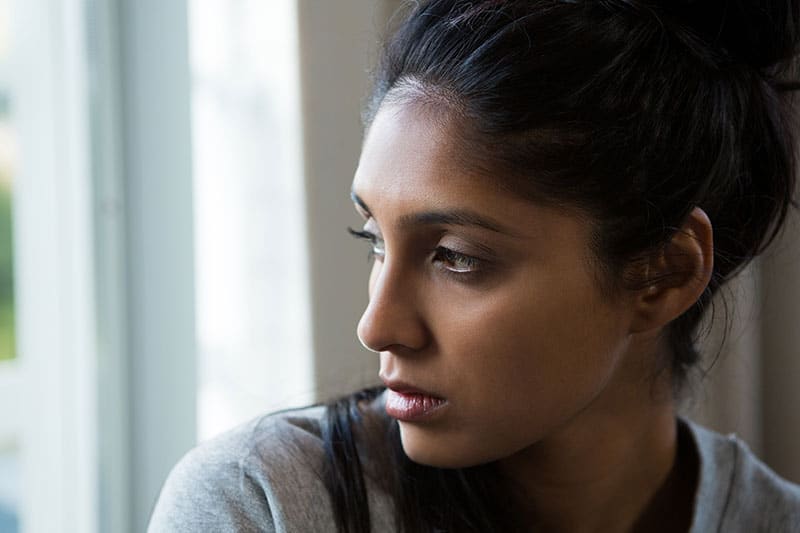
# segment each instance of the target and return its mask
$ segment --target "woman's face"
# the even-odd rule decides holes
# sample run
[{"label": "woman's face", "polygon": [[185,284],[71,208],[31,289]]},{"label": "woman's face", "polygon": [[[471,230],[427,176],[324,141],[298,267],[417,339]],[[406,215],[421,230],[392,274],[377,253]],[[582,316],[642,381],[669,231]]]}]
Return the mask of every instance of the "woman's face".
[{"label": "woman's face", "polygon": [[505,458],[581,422],[614,387],[629,343],[630,306],[624,294],[611,299],[599,288],[590,250],[591,223],[573,214],[520,199],[459,167],[459,158],[448,140],[448,127],[426,115],[424,108],[392,104],[380,109],[366,139],[352,188],[358,209],[365,219],[364,232],[374,234],[376,256],[369,280],[370,301],[358,326],[358,337],[367,348],[380,353],[380,376],[397,389],[417,388],[445,400],[443,405],[416,419],[399,422],[404,450],[413,461],[440,467],[463,467]]}]

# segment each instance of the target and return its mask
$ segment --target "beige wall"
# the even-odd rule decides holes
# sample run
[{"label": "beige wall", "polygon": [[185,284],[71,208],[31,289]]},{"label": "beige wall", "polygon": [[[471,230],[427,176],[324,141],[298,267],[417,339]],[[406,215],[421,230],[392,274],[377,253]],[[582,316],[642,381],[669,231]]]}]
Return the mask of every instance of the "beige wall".
[{"label": "beige wall", "polygon": [[[684,395],[684,412],[688,417],[724,433],[735,432],[759,454],[763,446],[761,415],[761,379],[760,352],[761,332],[758,320],[760,309],[756,297],[760,278],[758,265],[752,265],[722,290],[714,302],[714,320],[711,332],[701,337],[703,359],[700,364],[702,375],[693,375]],[[729,330],[724,333],[727,322]]]},{"label": "beige wall", "polygon": [[764,459],[783,475],[800,484],[800,216],[794,211],[787,231],[765,259],[762,275],[762,310],[760,321],[762,329],[763,422]]},{"label": "beige wall", "polygon": [[[794,211],[782,236],[767,253],[732,283],[726,294],[731,309],[729,333],[718,359],[705,379],[697,382],[684,410],[691,417],[723,433],[733,432],[743,438],[764,461],[783,476],[800,483],[800,364],[800,225],[800,216]],[[709,358],[718,352],[720,344],[722,320],[704,343]],[[719,302],[720,318],[724,319],[724,307]]]},{"label": "beige wall", "polygon": [[377,382],[378,356],[363,349],[357,339],[355,329],[367,299],[368,265],[364,245],[356,242],[346,233],[346,226],[358,227],[361,223],[352,206],[349,191],[361,146],[362,132],[360,117],[361,105],[368,91],[367,72],[377,56],[381,34],[395,2],[366,0],[327,1],[299,0],[299,9],[303,101],[306,187],[307,191],[313,326],[317,397],[322,400],[334,394],[350,391],[359,386]]}]

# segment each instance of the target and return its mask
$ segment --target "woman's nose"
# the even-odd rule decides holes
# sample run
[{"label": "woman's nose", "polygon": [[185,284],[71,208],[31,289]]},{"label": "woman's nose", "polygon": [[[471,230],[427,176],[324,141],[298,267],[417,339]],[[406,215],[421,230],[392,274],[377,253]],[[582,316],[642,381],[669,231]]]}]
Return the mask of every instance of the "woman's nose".
[{"label": "woman's nose", "polygon": [[419,288],[412,277],[388,262],[374,265],[370,283],[370,300],[359,322],[357,329],[358,338],[364,347],[373,352],[408,350],[418,351],[424,347],[428,341],[428,331],[422,318],[419,297]]}]

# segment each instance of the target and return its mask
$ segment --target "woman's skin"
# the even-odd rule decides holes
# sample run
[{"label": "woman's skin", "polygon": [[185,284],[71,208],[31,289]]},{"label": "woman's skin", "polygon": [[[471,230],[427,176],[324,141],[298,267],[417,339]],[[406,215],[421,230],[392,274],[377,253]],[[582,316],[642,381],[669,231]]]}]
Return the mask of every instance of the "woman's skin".
[{"label": "woman's skin", "polygon": [[358,326],[358,337],[367,348],[380,354],[380,375],[387,382],[402,381],[448,401],[423,421],[399,422],[403,449],[413,461],[447,469],[496,461],[521,489],[520,503],[532,525],[549,531],[646,531],[688,526],[692,497],[692,463],[679,452],[669,371],[658,372],[660,357],[665,357],[659,336],[664,326],[691,306],[707,285],[712,267],[711,223],[701,210],[696,208],[668,247],[635,272],[654,280],[673,273],[665,281],[637,290],[604,291],[590,245],[592,221],[579,213],[531,203],[460,167],[458,149],[451,141],[453,124],[412,103],[384,103],[369,129],[352,187],[357,208],[365,219],[364,230],[376,235],[376,256],[369,280],[370,301]]}]

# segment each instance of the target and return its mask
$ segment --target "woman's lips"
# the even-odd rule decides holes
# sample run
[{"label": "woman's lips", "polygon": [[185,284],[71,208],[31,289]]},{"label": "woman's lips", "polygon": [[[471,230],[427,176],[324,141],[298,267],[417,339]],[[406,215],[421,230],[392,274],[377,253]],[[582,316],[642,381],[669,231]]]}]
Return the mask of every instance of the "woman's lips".
[{"label": "woman's lips", "polygon": [[410,390],[400,391],[389,388],[386,395],[385,409],[388,415],[396,419],[408,422],[422,420],[430,417],[448,402],[444,399],[440,398],[418,391]]}]

